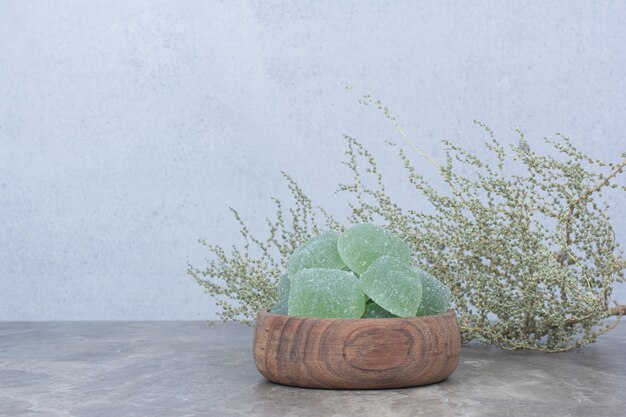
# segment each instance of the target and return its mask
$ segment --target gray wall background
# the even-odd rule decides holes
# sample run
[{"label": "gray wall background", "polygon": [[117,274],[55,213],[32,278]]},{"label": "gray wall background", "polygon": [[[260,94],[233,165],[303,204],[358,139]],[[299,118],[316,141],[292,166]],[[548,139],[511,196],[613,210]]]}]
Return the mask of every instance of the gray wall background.
[{"label": "gray wall background", "polygon": [[[352,134],[373,150],[390,180],[402,185],[398,164],[383,140],[399,138],[383,116],[357,103],[357,95],[343,90],[347,84],[384,100],[416,141],[435,158],[442,158],[440,139],[447,137],[472,149],[479,149],[483,134],[471,124],[474,118],[490,124],[503,141],[515,141],[514,127],[525,130],[531,144],[542,148],[541,138],[561,130],[583,149],[600,158],[617,158],[626,148],[626,77],[626,7],[622,1],[576,2],[318,1],[278,2],[256,1],[0,1],[0,320],[128,319],[216,319],[213,303],[185,273],[187,260],[201,264],[205,252],[195,241],[200,237],[227,245],[238,242],[237,228],[226,207],[237,206],[256,231],[273,208],[269,196],[287,196],[279,170],[291,172],[320,204],[341,213],[344,201],[333,193],[338,182],[350,178],[340,162],[344,148],[342,133]],[[624,195],[611,197],[618,236],[625,241]],[[420,209],[420,198],[400,191],[399,199]],[[622,287],[615,296],[625,303],[626,293]]]}]

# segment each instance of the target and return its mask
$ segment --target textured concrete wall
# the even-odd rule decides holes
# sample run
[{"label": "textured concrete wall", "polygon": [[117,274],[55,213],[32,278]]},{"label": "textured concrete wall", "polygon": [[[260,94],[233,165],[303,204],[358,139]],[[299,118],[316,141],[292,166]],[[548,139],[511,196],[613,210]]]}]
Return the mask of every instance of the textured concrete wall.
[{"label": "textured concrete wall", "polygon": [[[384,144],[384,139],[399,139],[386,121],[342,88],[348,84],[385,100],[422,148],[441,159],[440,139],[446,137],[478,150],[482,133],[471,124],[474,118],[489,123],[503,140],[515,140],[513,128],[524,128],[531,143],[541,147],[541,137],[559,131],[569,134],[581,148],[601,158],[615,158],[625,149],[626,9],[623,2],[524,2],[304,1],[282,2],[252,1],[93,1],[85,2],[0,0],[0,319],[194,319],[215,317],[215,306],[185,273],[186,261],[201,262],[204,252],[195,242],[198,237],[225,244],[237,242],[237,228],[226,207],[238,207],[256,230],[271,210],[270,196],[286,196],[279,170],[290,171],[319,202],[333,210],[342,211],[342,199],[333,194],[337,182],[350,177],[339,162],[343,150],[342,133],[354,134],[377,154],[385,173],[394,180],[402,175],[393,153]],[[626,239],[624,195],[611,198],[619,238]],[[398,198],[420,209],[422,201],[414,195],[400,191]],[[617,292],[626,302],[626,291]]]}]

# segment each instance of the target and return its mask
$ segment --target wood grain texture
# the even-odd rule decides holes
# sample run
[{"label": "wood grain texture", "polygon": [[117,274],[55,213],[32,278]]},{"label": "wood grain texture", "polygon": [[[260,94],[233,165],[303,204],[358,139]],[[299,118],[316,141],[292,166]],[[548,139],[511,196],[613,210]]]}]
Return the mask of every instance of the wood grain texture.
[{"label": "wood grain texture", "polygon": [[368,319],[329,319],[285,316],[262,311],[258,313],[255,327],[253,349],[255,364],[262,375],[271,381],[282,384],[302,387],[340,389],[375,389],[409,387],[435,383],[445,379],[457,368],[461,346],[461,338],[457,320],[453,310],[440,315],[411,318]]}]

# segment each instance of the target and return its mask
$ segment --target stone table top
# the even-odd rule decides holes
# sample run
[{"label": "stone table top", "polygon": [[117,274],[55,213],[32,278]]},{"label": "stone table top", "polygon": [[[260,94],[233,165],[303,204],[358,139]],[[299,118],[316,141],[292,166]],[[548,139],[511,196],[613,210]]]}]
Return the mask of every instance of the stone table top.
[{"label": "stone table top", "polygon": [[458,369],[450,378],[439,384],[415,388],[373,391],[347,391],[317,390],[287,387],[268,382],[256,371],[251,354],[252,328],[234,323],[209,325],[199,322],[0,322],[0,416],[255,416],[432,416],[614,416],[623,415],[626,405],[626,326],[622,324],[591,346],[567,353],[511,352],[472,344],[464,347]]}]

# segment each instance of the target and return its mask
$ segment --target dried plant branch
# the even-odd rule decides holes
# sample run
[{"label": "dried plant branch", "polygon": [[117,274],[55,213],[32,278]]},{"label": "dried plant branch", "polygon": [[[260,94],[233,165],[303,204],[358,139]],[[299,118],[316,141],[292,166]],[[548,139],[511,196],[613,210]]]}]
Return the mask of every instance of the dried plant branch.
[{"label": "dried plant branch", "polygon": [[[414,255],[414,260],[449,286],[455,299],[454,305],[465,341],[473,340],[507,349],[529,349],[550,352],[565,351],[594,342],[599,336],[614,327],[625,311],[623,306],[609,307],[614,285],[624,282],[625,263],[614,233],[602,193],[609,188],[626,189],[614,182],[623,172],[626,160],[607,162],[594,159],[575,148],[569,139],[558,133],[556,140],[544,139],[556,152],[545,154],[537,153],[519,130],[518,143],[505,148],[497,139],[493,131],[481,122],[475,122],[489,137],[483,142],[488,153],[479,157],[448,141],[443,141],[446,161],[441,165],[416,146],[383,104],[367,95],[360,102],[377,107],[391,121],[410,148],[433,167],[447,185],[443,191],[428,182],[402,147],[396,145],[400,163],[405,167],[409,183],[417,195],[411,208],[404,208],[391,197],[373,155],[353,137],[345,136],[347,146],[344,163],[351,173],[352,183],[340,184],[338,191],[352,196],[347,223],[374,222],[383,225],[409,243]],[[287,213],[278,199],[275,218],[267,221],[270,235],[264,240],[253,238],[238,213],[234,212],[244,239],[242,249],[234,248],[228,251],[218,246],[206,244],[212,255],[207,268],[201,269],[189,265],[189,273],[217,300],[223,319],[250,320],[258,310],[271,306],[276,300],[276,282],[284,271],[286,260],[297,245],[323,229],[341,230],[342,224],[324,209],[316,207],[292,178],[284,174],[295,201]],[[509,163],[522,173],[507,175]],[[608,323],[603,320],[612,314],[618,319]]]}]

